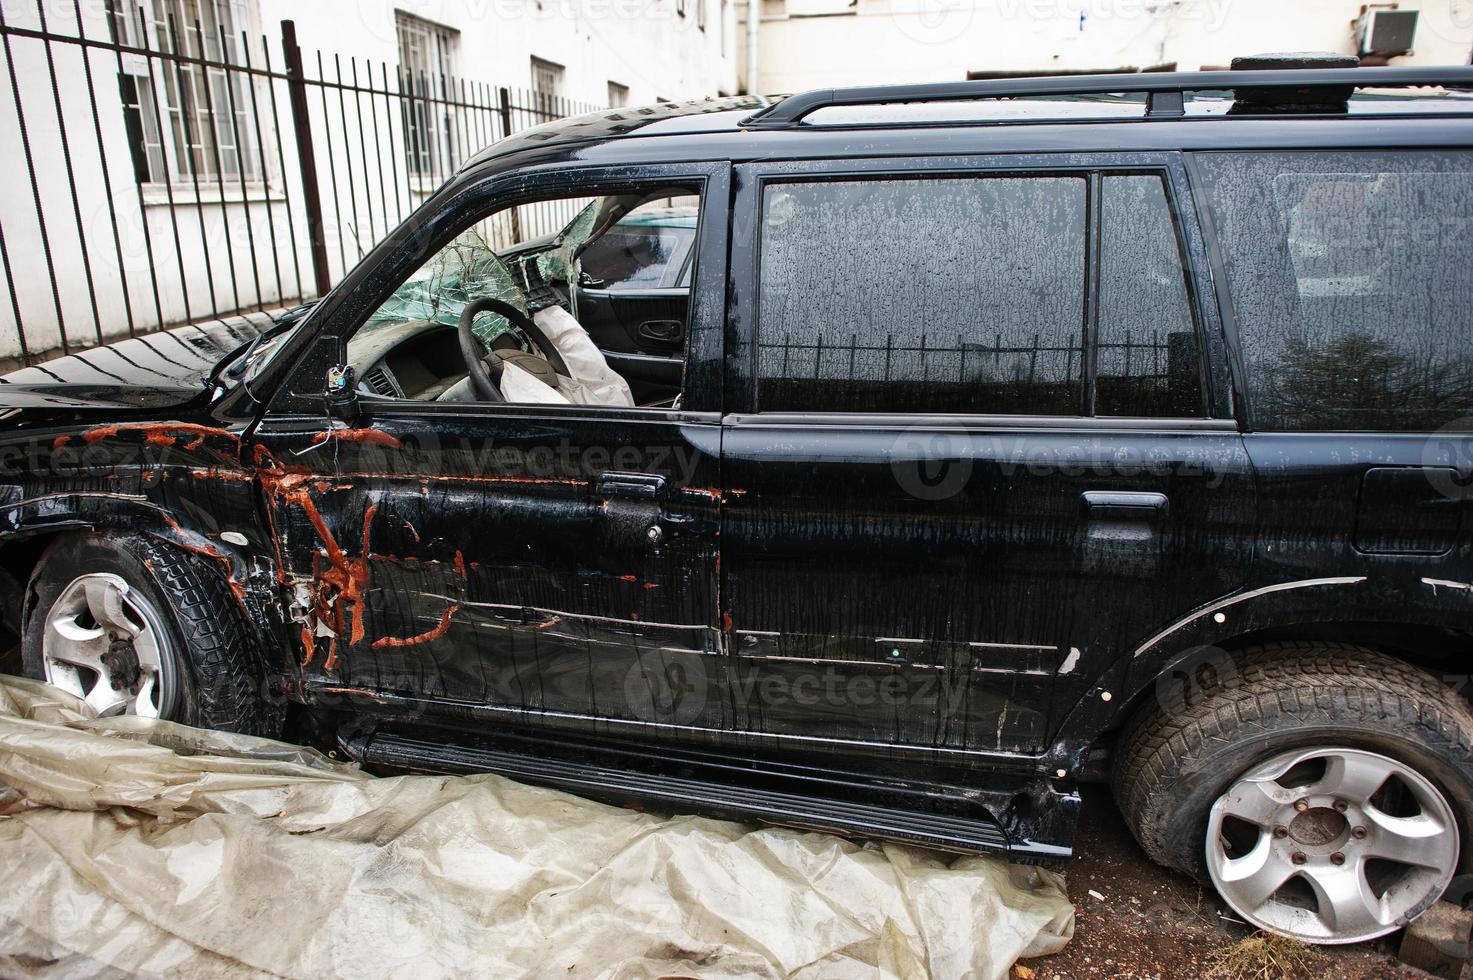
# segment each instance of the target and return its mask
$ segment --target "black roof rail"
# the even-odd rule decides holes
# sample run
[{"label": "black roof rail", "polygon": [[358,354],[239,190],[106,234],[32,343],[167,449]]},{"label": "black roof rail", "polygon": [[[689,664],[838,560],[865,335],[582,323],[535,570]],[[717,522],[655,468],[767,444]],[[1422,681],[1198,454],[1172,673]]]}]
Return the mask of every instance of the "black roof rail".
[{"label": "black roof rail", "polygon": [[1292,90],[1338,86],[1354,88],[1381,87],[1440,87],[1473,89],[1473,67],[1432,68],[1378,67],[1255,70],[1050,76],[813,90],[791,95],[741,121],[746,128],[780,128],[793,126],[818,109],[833,107],[976,100],[1025,96],[1062,96],[1136,92],[1148,95],[1148,115],[1169,117],[1182,115],[1182,95],[1189,91],[1275,88]]}]

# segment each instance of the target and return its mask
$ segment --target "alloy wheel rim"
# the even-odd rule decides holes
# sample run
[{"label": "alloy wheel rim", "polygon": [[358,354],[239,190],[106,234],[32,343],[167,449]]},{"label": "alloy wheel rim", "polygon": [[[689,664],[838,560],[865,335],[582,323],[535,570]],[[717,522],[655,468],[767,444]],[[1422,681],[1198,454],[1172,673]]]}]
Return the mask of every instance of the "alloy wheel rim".
[{"label": "alloy wheel rim", "polygon": [[1350,748],[1323,748],[1285,752],[1254,768],[1231,785],[1211,808],[1206,839],[1207,870],[1223,899],[1245,920],[1268,931],[1316,944],[1354,943],[1376,938],[1401,928],[1441,897],[1455,873],[1459,857],[1459,833],[1454,812],[1438,788],[1409,765],[1375,753]]},{"label": "alloy wheel rim", "polygon": [[79,576],[62,590],[48,612],[41,641],[45,681],[85,701],[100,716],[135,714],[146,717],[166,717],[173,706],[175,687],[168,641],[156,609],[121,577],[103,572]]}]

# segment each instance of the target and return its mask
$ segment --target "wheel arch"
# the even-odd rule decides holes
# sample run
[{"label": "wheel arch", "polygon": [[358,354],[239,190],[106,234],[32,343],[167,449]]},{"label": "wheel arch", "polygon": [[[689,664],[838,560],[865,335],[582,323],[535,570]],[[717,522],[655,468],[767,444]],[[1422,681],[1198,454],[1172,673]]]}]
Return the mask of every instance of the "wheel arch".
[{"label": "wheel arch", "polygon": [[1359,576],[1308,580],[1242,592],[1191,611],[1131,649],[1121,651],[1116,661],[1067,712],[1048,764],[1077,770],[1090,750],[1105,747],[1169,679],[1176,680],[1200,664],[1229,664],[1238,650],[1266,642],[1318,640],[1363,645],[1441,678],[1473,704],[1473,588],[1432,579],[1386,582]]}]

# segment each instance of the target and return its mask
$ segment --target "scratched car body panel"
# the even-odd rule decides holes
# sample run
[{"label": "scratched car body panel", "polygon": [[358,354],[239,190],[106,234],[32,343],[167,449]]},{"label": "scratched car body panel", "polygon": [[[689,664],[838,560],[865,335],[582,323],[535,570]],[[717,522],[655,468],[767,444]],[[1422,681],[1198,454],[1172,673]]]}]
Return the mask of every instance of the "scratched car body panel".
[{"label": "scratched car body panel", "polygon": [[[731,100],[608,115],[519,134],[479,155],[323,299],[274,330],[258,319],[210,329],[214,370],[149,351],[87,352],[5,378],[1,530],[15,593],[52,536],[89,529],[149,534],[189,553],[218,575],[260,638],[262,690],[313,713],[346,750],[381,766],[498,770],[612,798],[1054,861],[1069,855],[1079,793],[1123,726],[1152,699],[1186,699],[1199,666],[1220,667],[1248,644],[1285,639],[1368,643],[1436,673],[1468,673],[1473,600],[1465,405],[1441,371],[1443,405],[1400,427],[1402,391],[1354,425],[1285,422],[1317,387],[1288,364],[1267,396],[1243,351],[1226,250],[1234,151],[1284,151],[1294,189],[1284,247],[1299,271],[1300,301],[1364,305],[1384,267],[1338,274],[1305,207],[1473,171],[1473,117],[1461,101],[1440,115],[1202,116],[1051,118],[1045,101],[1026,126],[952,120],[940,125],[760,125],[764,103]],[[411,275],[474,225],[526,324],[545,310],[574,317],[628,384],[625,402],[593,402],[588,383],[555,372],[536,404],[479,389],[455,338],[512,337],[482,365],[494,387],[537,353],[536,326],[478,328],[466,294],[419,320],[385,306]],[[849,256],[831,230],[933,195],[958,214],[956,224],[900,241],[915,220],[894,221]],[[672,247],[631,235],[608,249],[628,288],[578,277],[577,255],[612,229],[657,229],[677,220]],[[1417,179],[1350,182],[1299,158],[1350,147],[1388,147],[1379,172]],[[861,309],[938,279],[972,276],[910,323],[903,303],[872,319]],[[535,234],[498,216],[540,201],[576,201],[568,227]],[[822,291],[882,268],[905,281],[859,298]],[[1015,214],[1008,238],[966,229],[997,213]],[[821,317],[847,308],[837,357]],[[1395,336],[1372,353],[1398,357]]]}]

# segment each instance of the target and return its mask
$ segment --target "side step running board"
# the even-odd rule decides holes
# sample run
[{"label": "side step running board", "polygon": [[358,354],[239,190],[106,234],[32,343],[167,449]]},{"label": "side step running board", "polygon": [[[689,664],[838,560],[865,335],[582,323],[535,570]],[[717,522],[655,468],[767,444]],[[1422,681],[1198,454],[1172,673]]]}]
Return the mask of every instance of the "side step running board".
[{"label": "side step running board", "polygon": [[421,729],[406,731],[379,729],[346,741],[343,747],[363,764],[450,774],[488,772],[613,803],[633,803],[649,809],[712,816],[892,841],[964,853],[1008,851],[1007,835],[981,805],[956,799],[944,814],[933,808],[918,810],[915,797],[892,793],[879,784],[866,790],[864,800],[835,798],[761,786],[763,772],[754,770],[739,782],[728,768],[703,773],[701,765],[680,765],[678,776],[608,764],[594,752],[558,752],[556,747],[536,746],[535,754],[521,739],[500,740]]}]

